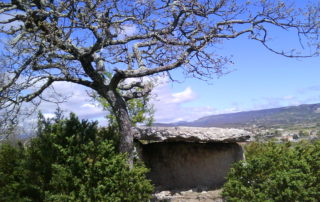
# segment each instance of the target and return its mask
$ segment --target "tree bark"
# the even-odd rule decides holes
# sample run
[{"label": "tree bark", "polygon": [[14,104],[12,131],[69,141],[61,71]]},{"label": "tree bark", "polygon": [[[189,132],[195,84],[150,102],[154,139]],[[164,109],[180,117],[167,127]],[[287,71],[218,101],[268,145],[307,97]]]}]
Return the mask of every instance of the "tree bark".
[{"label": "tree bark", "polygon": [[115,90],[110,90],[106,92],[108,93],[103,93],[103,97],[109,102],[116,117],[119,129],[120,140],[119,151],[122,153],[126,153],[128,156],[128,162],[131,168],[133,167],[134,150],[133,135],[133,128],[132,123],[129,116],[126,103],[125,101],[119,93]]}]

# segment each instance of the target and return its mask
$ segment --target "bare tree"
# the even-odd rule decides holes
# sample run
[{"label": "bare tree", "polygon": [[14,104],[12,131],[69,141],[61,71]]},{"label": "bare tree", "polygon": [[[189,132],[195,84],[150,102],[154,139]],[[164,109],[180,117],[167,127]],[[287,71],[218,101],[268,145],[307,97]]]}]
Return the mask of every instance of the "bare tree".
[{"label": "bare tree", "polygon": [[[302,9],[297,8],[293,3],[275,0],[246,1],[228,0],[12,0],[11,2],[5,1],[0,2],[0,9],[2,29],[1,39],[5,39],[1,68],[6,72],[8,79],[1,88],[1,100],[6,108],[12,108],[24,102],[32,102],[36,103],[46,89],[56,82],[63,81],[71,82],[88,87],[107,100],[116,116],[121,136],[120,150],[131,154],[133,150],[133,129],[128,114],[126,102],[131,99],[138,98],[150,93],[150,87],[139,81],[125,82],[127,78],[140,78],[161,73],[167,73],[171,70],[179,68],[192,76],[199,78],[210,78],[214,75],[223,73],[224,66],[230,62],[228,57],[220,56],[215,48],[215,44],[244,35],[248,36],[248,40],[256,40],[272,52],[289,57],[298,56],[292,51],[286,52],[273,48],[269,42],[272,32],[276,28],[296,32],[303,48],[308,44],[309,56],[318,55],[319,45],[319,2]],[[120,94],[118,88],[126,93]]]},{"label": "bare tree", "polygon": [[[7,91],[0,91],[0,117],[0,142],[8,138],[9,134],[12,134],[17,125],[17,113],[19,106],[17,105],[6,108],[7,104],[6,106],[7,103],[5,99],[2,99],[2,97],[6,97],[5,93],[7,93]],[[5,73],[0,70],[0,89],[2,89],[5,85],[8,80]],[[9,115],[10,113],[10,117]]]}]

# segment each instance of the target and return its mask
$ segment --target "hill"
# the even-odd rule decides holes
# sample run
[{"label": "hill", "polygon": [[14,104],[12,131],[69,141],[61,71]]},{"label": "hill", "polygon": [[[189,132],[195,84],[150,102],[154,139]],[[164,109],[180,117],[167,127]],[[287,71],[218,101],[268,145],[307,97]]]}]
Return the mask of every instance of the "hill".
[{"label": "hill", "polygon": [[153,124],[156,126],[183,126],[206,127],[230,127],[241,128],[254,126],[267,128],[276,127],[280,127],[284,128],[289,127],[311,127],[320,125],[320,104],[304,104],[304,105],[285,107],[269,109],[250,111],[233,113],[207,116],[191,122],[180,122],[167,124],[157,123]]}]

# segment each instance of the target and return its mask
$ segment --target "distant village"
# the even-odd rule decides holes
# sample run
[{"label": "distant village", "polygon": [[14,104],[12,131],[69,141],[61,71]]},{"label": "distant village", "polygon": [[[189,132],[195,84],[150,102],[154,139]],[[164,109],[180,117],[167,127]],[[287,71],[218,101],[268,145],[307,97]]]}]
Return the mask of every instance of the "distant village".
[{"label": "distant village", "polygon": [[263,128],[253,125],[253,126],[246,128],[245,129],[253,133],[255,135],[251,137],[251,141],[255,141],[260,142],[273,140],[277,142],[297,142],[301,140],[314,141],[320,139],[320,129],[318,128],[299,128],[295,129],[273,128]]}]

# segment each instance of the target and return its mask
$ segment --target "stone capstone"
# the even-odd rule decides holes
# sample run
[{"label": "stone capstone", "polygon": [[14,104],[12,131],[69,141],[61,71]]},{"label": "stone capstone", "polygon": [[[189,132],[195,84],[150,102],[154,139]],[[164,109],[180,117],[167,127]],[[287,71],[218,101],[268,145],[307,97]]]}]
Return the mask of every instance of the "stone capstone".
[{"label": "stone capstone", "polygon": [[211,127],[206,128],[194,127],[139,127],[135,129],[134,139],[138,140],[142,140],[156,142],[186,142],[209,143],[218,142],[225,143],[231,143],[248,141],[253,134],[248,131],[240,129],[217,128]]}]

